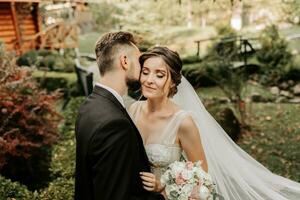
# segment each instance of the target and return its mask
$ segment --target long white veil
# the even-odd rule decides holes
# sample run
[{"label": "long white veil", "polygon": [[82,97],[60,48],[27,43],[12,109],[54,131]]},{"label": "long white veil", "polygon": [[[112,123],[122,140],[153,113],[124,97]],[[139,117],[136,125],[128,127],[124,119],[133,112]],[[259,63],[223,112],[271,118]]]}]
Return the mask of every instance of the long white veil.
[{"label": "long white veil", "polygon": [[300,184],[272,173],[249,155],[231,140],[231,139],[205,108],[197,94],[188,81],[182,76],[182,81],[178,88],[178,93],[173,97],[173,101],[179,105],[183,109],[191,112],[196,123],[199,129],[200,135],[208,164],[209,172],[216,184],[217,192],[227,200],[300,200]]}]

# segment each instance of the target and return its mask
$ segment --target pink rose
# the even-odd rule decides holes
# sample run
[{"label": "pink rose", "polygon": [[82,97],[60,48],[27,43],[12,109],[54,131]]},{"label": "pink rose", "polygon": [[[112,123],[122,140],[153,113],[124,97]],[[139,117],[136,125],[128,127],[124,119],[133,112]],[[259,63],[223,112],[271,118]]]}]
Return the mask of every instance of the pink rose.
[{"label": "pink rose", "polygon": [[192,162],[188,161],[187,163],[186,161],[186,167],[188,170],[192,170],[192,169],[194,165]]},{"label": "pink rose", "polygon": [[197,180],[196,185],[198,186],[202,186],[204,184],[199,180]]},{"label": "pink rose", "polygon": [[185,183],[185,181],[181,174],[181,173],[177,176],[176,177],[175,182],[177,185],[181,185]]}]

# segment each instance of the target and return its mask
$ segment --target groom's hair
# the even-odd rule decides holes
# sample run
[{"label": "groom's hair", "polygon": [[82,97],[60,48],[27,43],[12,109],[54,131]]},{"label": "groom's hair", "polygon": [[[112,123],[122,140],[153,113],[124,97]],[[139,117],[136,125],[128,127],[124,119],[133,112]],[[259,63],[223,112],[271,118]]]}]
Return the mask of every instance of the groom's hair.
[{"label": "groom's hair", "polygon": [[132,34],[128,32],[124,32],[120,31],[121,32],[113,32],[107,33],[100,38],[96,43],[95,50],[96,58],[99,69],[101,75],[103,75],[107,72],[112,70],[114,66],[114,61],[117,55],[116,53],[118,49],[120,49],[121,46],[125,46],[132,47],[136,44],[136,42],[133,35]]}]

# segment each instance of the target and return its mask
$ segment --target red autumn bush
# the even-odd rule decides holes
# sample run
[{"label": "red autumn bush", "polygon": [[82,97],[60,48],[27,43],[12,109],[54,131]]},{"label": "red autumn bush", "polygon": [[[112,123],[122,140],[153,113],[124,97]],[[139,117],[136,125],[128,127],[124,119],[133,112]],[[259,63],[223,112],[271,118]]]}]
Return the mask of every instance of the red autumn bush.
[{"label": "red autumn bush", "polygon": [[[21,182],[33,181],[31,176],[34,168],[38,167],[39,160],[43,159],[45,152],[51,152],[49,149],[56,141],[58,137],[58,127],[61,117],[56,111],[55,106],[57,101],[60,97],[60,93],[56,92],[49,94],[39,88],[37,82],[32,78],[31,73],[28,69],[16,66],[15,59],[3,51],[0,43],[0,172],[12,179],[18,180],[21,172],[22,175]],[[34,161],[34,157],[40,159]],[[11,166],[16,164],[21,166]],[[22,173],[27,173],[27,177]]]}]

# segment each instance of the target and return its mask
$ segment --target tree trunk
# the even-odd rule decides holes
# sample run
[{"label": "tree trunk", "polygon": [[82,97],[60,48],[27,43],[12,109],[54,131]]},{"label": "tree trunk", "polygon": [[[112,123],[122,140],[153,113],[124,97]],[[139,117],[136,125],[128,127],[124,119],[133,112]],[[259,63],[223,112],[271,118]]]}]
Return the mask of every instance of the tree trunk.
[{"label": "tree trunk", "polygon": [[204,14],[202,14],[201,19],[201,27],[204,28],[206,27],[206,19]]},{"label": "tree trunk", "polygon": [[240,116],[240,120],[241,120],[240,122],[242,127],[240,128],[245,128],[247,127],[246,120],[246,114],[245,116],[246,112],[245,114],[246,108],[245,110],[246,104],[245,106],[245,102],[246,101],[242,100],[239,96],[236,103],[237,104],[237,108],[239,112]]},{"label": "tree trunk", "polygon": [[187,15],[187,27],[190,28],[193,26],[193,22],[192,11],[192,0],[188,0]]}]

